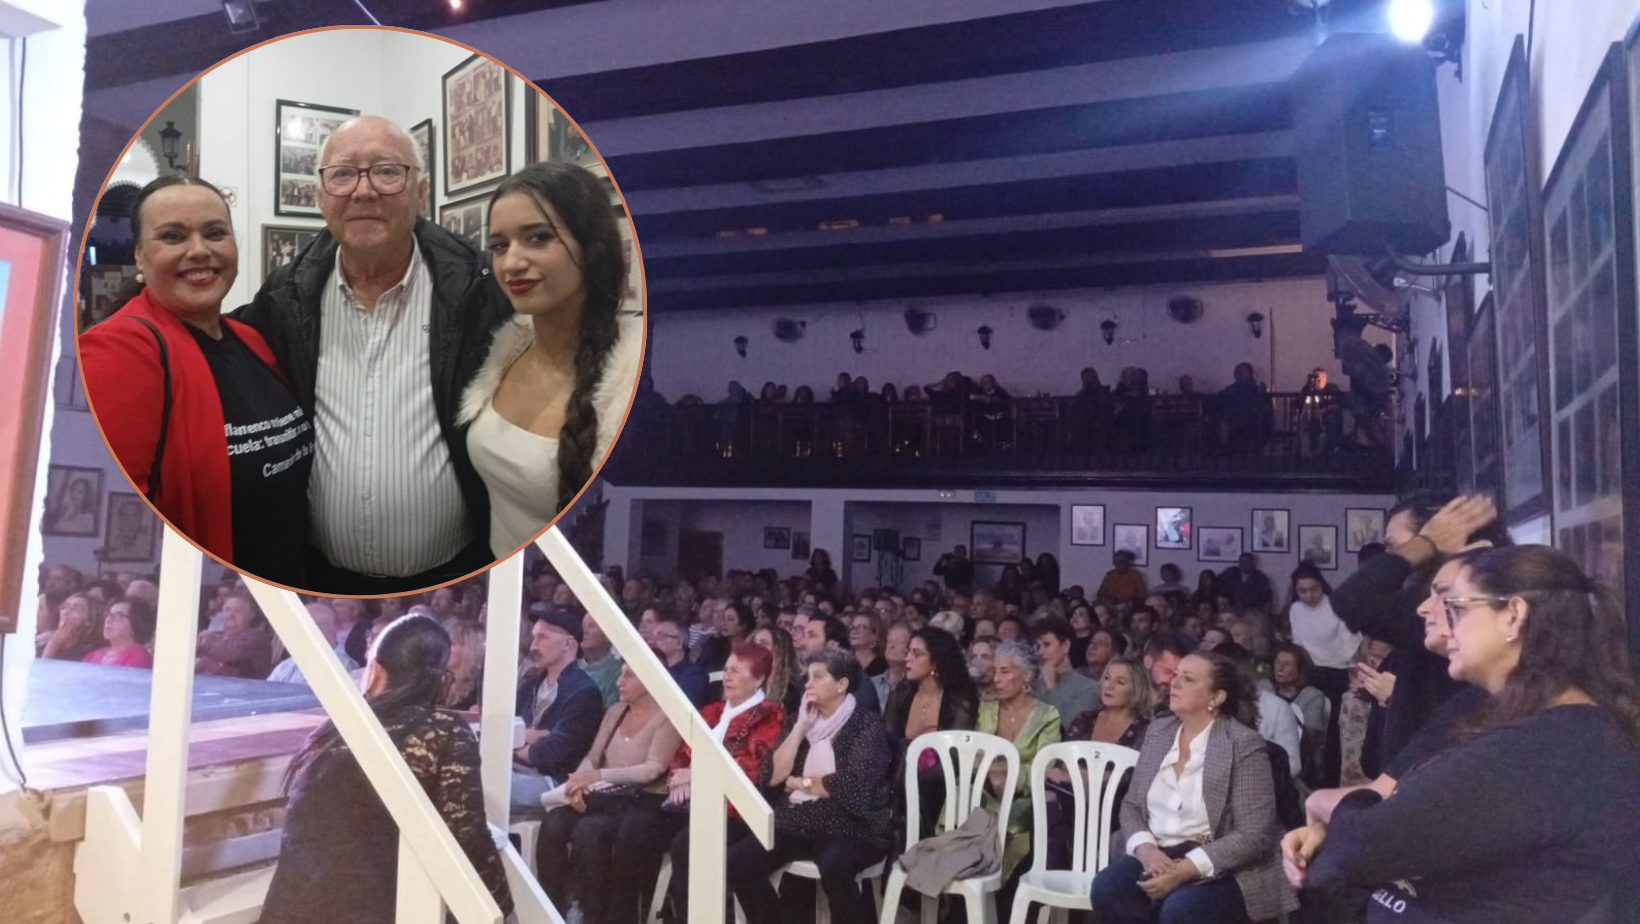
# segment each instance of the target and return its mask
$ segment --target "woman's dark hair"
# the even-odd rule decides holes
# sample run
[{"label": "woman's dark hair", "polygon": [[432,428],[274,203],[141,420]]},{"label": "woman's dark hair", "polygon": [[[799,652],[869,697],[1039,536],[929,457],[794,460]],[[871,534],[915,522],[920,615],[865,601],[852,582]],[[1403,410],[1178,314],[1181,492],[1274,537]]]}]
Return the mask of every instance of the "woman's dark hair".
[{"label": "woman's dark hair", "polygon": [[[442,699],[449,680],[448,667],[451,651],[451,639],[444,627],[433,617],[417,614],[400,617],[386,627],[376,639],[370,658],[386,675],[386,686],[381,692],[367,696],[366,701],[377,718],[385,724],[389,716],[403,709],[414,707],[434,708]],[[312,732],[291,762],[285,777],[286,791],[299,773],[342,740],[332,720],[326,722]]]},{"label": "woman's dark hair", "polygon": [[814,394],[811,386],[803,385],[796,388],[792,394],[792,403],[797,404],[812,404],[814,401]]},{"label": "woman's dark hair", "polygon": [[890,402],[895,402],[899,400],[897,388],[891,383],[884,383],[881,388],[880,392],[883,399]]},{"label": "woman's dark hair", "polygon": [[825,648],[805,659],[805,667],[816,664],[823,665],[827,673],[834,679],[847,681],[847,693],[853,694],[858,691],[863,675],[863,670],[853,653],[844,649]]},{"label": "woman's dark hair", "polygon": [[735,600],[729,602],[726,608],[734,614],[742,630],[742,637],[748,637],[757,627],[755,616],[748,604]]},{"label": "woman's dark hair", "polygon": [[1133,618],[1143,613],[1148,615],[1151,621],[1151,630],[1156,633],[1164,627],[1160,612],[1153,607],[1142,604],[1133,608],[1129,615],[1128,626],[1131,630]]},{"label": "woman's dark hair", "polygon": [[927,626],[912,633],[912,639],[921,639],[926,645],[933,668],[934,675],[939,682],[946,696],[954,696],[966,706],[969,715],[977,714],[978,702],[978,691],[973,679],[968,672],[966,655],[960,642],[950,633],[937,627]]},{"label": "woman's dark hair", "polygon": [[1217,581],[1217,573],[1210,569],[1205,569],[1199,574],[1197,593],[1211,595],[1215,592]]},{"label": "woman's dark hair", "polygon": [[617,315],[627,276],[619,229],[605,189],[596,177],[581,167],[563,162],[535,163],[502,180],[489,202],[491,209],[500,198],[517,192],[535,200],[550,225],[552,220],[545,204],[550,203],[567,227],[553,230],[562,236],[566,232],[579,243],[581,252],[578,264],[587,291],[574,363],[575,384],[568,402],[557,451],[559,509],[564,510],[591,479],[598,436],[598,416],[592,397],[618,333]]},{"label": "woman's dark hair", "polygon": [[811,568],[827,568],[831,567],[831,561],[828,550],[817,547],[812,549],[810,556],[810,562]]},{"label": "woman's dark hair", "polygon": [[156,614],[154,608],[145,600],[138,597],[125,596],[116,598],[109,605],[109,609],[116,603],[124,603],[128,608],[128,620],[134,642],[145,645],[153,640],[156,627]]},{"label": "woman's dark hair", "polygon": [[1512,598],[1518,596],[1528,603],[1528,613],[1520,639],[1520,660],[1500,691],[1491,696],[1480,711],[1454,730],[1458,738],[1470,737],[1496,725],[1537,716],[1550,708],[1555,698],[1570,688],[1578,688],[1615,716],[1631,737],[1640,742],[1640,697],[1630,665],[1623,610],[1615,594],[1590,579],[1569,555],[1547,546],[1529,545],[1488,550],[1469,560],[1465,569],[1469,582],[1483,594]]},{"label": "woman's dark hair", "polygon": [[1113,657],[1121,657],[1125,655],[1128,647],[1128,641],[1125,635],[1113,628],[1105,626],[1096,626],[1090,634],[1090,644],[1092,638],[1102,634],[1106,635],[1110,640]]},{"label": "woman's dark hair", "polygon": [[1291,643],[1282,643],[1275,646],[1272,655],[1272,662],[1282,654],[1289,654],[1295,657],[1299,675],[1297,685],[1301,689],[1308,684],[1314,666],[1313,661],[1306,649],[1299,645]]},{"label": "woman's dark hair", "polygon": [[[221,197],[221,189],[202,179],[182,172],[159,177],[144,186],[132,202],[130,216],[132,240],[137,247],[141,245],[142,211],[149,198],[160,190],[174,186],[198,186],[207,189]],[[144,289],[145,283],[129,278],[120,287],[112,298],[108,313],[112,314],[134,298]],[[224,208],[228,213],[231,226],[231,212],[224,201]]]},{"label": "woman's dark hair", "polygon": [[1220,649],[1207,651],[1195,651],[1191,655],[1209,663],[1213,688],[1224,693],[1226,697],[1218,711],[1253,729],[1257,730],[1259,718],[1258,691],[1249,665],[1224,654]]},{"label": "woman's dark hair", "polygon": [[1306,562],[1299,565],[1292,573],[1290,579],[1288,602],[1289,608],[1298,598],[1297,585],[1300,580],[1307,579],[1318,581],[1324,593],[1329,596],[1333,593],[1333,588],[1315,565]]}]

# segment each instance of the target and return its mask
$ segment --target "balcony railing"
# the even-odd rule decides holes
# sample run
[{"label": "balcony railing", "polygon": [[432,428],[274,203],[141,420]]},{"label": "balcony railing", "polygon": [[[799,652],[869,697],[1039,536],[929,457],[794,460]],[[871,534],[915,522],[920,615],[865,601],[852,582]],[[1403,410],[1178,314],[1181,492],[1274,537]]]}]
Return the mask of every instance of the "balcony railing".
[{"label": "balcony railing", "polygon": [[1237,402],[1213,396],[1165,395],[1120,410],[1080,397],[1031,397],[950,408],[924,402],[865,401],[856,404],[635,405],[606,473],[615,483],[670,484],[925,486],[971,483],[977,476],[998,484],[1082,485],[1197,482],[1235,484],[1295,480],[1316,487],[1380,490],[1388,488],[1393,474],[1389,412],[1360,407],[1346,396],[1264,394]]}]

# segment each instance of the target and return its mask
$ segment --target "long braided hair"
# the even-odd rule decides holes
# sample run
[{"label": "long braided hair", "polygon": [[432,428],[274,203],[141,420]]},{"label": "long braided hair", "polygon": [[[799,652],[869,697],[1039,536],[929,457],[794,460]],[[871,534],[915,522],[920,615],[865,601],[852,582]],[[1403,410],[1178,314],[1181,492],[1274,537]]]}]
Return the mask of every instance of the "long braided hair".
[{"label": "long braided hair", "polygon": [[[559,162],[535,163],[503,180],[490,199],[491,208],[502,197],[518,193],[534,199],[547,222],[562,239],[566,234],[581,245],[577,268],[581,271],[586,291],[574,364],[575,385],[570,397],[558,444],[558,508],[562,512],[591,479],[599,424],[592,396],[618,333],[618,311],[625,286],[626,272],[620,233],[608,193],[596,177],[580,166]],[[559,228],[547,208],[548,203],[566,227]]]}]

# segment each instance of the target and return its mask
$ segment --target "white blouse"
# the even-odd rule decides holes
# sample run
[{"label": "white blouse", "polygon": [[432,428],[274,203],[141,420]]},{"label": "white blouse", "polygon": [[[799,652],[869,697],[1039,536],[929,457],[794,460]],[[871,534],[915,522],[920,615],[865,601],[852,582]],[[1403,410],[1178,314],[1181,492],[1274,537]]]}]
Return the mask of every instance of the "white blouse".
[{"label": "white blouse", "polygon": [[469,429],[467,444],[472,463],[486,485],[490,503],[490,547],[493,554],[504,557],[540,532],[558,512],[558,440],[534,434],[507,421],[487,402]]},{"label": "white blouse", "polygon": [[1289,615],[1294,643],[1304,648],[1318,668],[1348,669],[1363,640],[1361,634],[1352,633],[1333,609],[1329,598],[1323,597],[1321,604],[1314,608],[1296,599],[1290,606]]},{"label": "white blouse", "polygon": [[[1128,841],[1127,852],[1132,855],[1138,846],[1148,843],[1167,848],[1185,842],[1211,839],[1212,829],[1203,793],[1203,773],[1212,723],[1210,723],[1189,742],[1190,756],[1181,775],[1174,770],[1180,753],[1181,725],[1148,792],[1149,830],[1134,834]],[[1213,862],[1199,846],[1186,856],[1193,861],[1204,879],[1214,875]]]}]

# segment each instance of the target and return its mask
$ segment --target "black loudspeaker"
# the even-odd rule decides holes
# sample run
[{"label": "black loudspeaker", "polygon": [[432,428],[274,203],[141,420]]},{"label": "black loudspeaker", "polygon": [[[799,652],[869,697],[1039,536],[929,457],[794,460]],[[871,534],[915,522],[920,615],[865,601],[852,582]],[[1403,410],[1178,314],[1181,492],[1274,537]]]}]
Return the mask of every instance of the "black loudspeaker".
[{"label": "black loudspeaker", "polygon": [[873,530],[873,551],[899,553],[901,549],[900,535],[898,530],[880,528]]},{"label": "black loudspeaker", "polygon": [[1298,70],[1293,81],[1293,106],[1302,243],[1306,251],[1335,255],[1380,256],[1389,248],[1408,255],[1428,254],[1447,242],[1451,233],[1447,209],[1435,62],[1420,46],[1403,44],[1387,34],[1341,33],[1329,37]]}]

